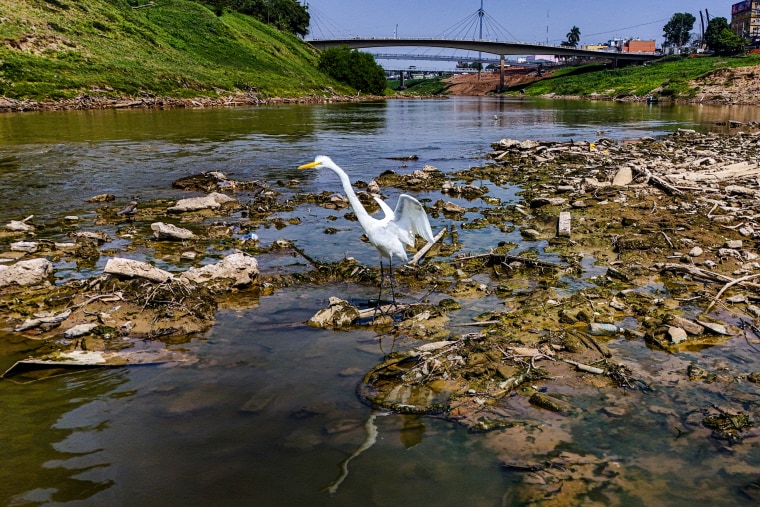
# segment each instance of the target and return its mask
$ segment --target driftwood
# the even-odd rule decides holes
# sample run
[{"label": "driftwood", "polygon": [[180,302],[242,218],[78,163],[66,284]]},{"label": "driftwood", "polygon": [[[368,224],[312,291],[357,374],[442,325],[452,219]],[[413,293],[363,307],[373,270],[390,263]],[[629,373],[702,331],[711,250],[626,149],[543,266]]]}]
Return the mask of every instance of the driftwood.
[{"label": "driftwood", "polygon": [[739,284],[748,280],[760,277],[760,272],[755,274],[749,275],[741,278],[735,279],[725,284],[716,295],[713,300],[704,311],[704,314],[708,313],[710,309],[714,306],[724,292],[729,288],[734,285]]},{"label": "driftwood", "polygon": [[645,177],[647,181],[652,183],[655,186],[666,192],[667,194],[671,195],[682,196],[683,192],[660,177],[654,175],[646,168],[636,168],[636,171]]},{"label": "driftwood", "polygon": [[433,241],[427,243],[424,247],[420,249],[408,263],[409,265],[416,266],[420,259],[422,259],[432,247],[436,243],[445,235],[447,229],[443,228],[434,238]]},{"label": "driftwood", "polygon": [[67,319],[71,315],[72,311],[68,309],[60,313],[52,316],[33,318],[35,319],[28,319],[14,329],[14,331],[19,332],[38,327],[44,324],[54,324],[59,323]]},{"label": "driftwood", "polygon": [[707,281],[721,283],[733,282],[735,281],[743,286],[757,290],[760,290],[760,284],[752,283],[747,282],[754,276],[738,279],[734,279],[725,275],[707,270],[691,265],[672,263],[654,263],[653,268],[662,271],[670,271],[688,274]]},{"label": "driftwood", "polygon": [[382,306],[360,310],[359,313],[358,319],[363,319],[372,317],[376,315],[386,315],[403,311],[411,305],[399,304],[389,304]]}]

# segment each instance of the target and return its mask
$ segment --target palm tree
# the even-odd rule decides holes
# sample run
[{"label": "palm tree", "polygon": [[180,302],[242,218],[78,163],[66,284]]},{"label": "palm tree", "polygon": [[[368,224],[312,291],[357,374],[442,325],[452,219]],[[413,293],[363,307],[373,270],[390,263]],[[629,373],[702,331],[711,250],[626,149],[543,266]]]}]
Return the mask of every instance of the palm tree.
[{"label": "palm tree", "polygon": [[577,26],[573,26],[570,31],[566,34],[567,40],[567,46],[577,47],[580,40],[581,32]]}]

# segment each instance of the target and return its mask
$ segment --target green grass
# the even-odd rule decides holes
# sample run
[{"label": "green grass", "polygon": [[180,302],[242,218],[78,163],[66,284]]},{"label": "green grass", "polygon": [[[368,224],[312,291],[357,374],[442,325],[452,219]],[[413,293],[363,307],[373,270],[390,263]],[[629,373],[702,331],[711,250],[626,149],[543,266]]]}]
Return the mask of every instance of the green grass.
[{"label": "green grass", "polygon": [[523,89],[527,95],[543,95],[548,94],[586,96],[599,95],[614,98],[622,98],[630,96],[645,96],[651,94],[671,98],[690,99],[696,96],[699,91],[698,87],[692,86],[689,82],[718,69],[760,65],[760,55],[729,58],[706,56],[692,58],[670,57],[641,66],[632,66],[616,69],[608,69],[598,64],[564,68],[557,71],[550,77],[527,85],[516,87],[511,92]]},{"label": "green grass", "polygon": [[325,93],[328,86],[339,93],[353,93],[349,88],[336,82],[317,70],[318,54],[297,37],[280,32],[245,15],[228,11],[219,17],[202,4],[179,0],[155,0],[155,6],[135,9],[125,0],[13,0],[1,7],[0,42],[0,95],[18,99],[60,99],[74,97],[84,93],[115,96],[147,94],[178,97],[216,96],[234,92],[254,93],[263,98],[278,96],[290,97]]},{"label": "green grass", "polygon": [[[447,84],[441,80],[451,76],[446,76],[442,78],[412,79],[407,79],[404,83],[405,89],[398,92],[404,95],[426,96],[447,94]],[[388,87],[392,90],[397,90],[400,85],[400,80],[388,80]]]}]

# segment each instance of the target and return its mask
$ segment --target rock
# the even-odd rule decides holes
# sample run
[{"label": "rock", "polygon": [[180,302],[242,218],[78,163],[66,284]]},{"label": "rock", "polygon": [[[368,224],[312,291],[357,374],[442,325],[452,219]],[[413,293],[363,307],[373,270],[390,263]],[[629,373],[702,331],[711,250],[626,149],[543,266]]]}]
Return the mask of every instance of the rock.
[{"label": "rock", "polygon": [[355,307],[346,301],[336,297],[330,297],[328,308],[323,309],[318,312],[313,317],[308,320],[307,324],[313,327],[320,328],[341,328],[349,325],[359,318],[359,310]]},{"label": "rock", "polygon": [[615,325],[606,323],[590,322],[588,330],[589,334],[600,336],[609,336],[614,335],[622,331],[622,330]]},{"label": "rock", "polygon": [[40,258],[21,261],[11,265],[0,265],[0,287],[6,287],[14,284],[22,286],[36,285],[46,281],[53,271],[53,265],[48,259]]},{"label": "rock", "polygon": [[689,339],[685,330],[679,327],[673,326],[668,326],[668,335],[670,339],[673,344],[678,344]]},{"label": "rock", "polygon": [[461,206],[455,204],[451,202],[446,202],[443,207],[443,211],[445,212],[454,213],[463,213],[467,211],[467,209]]},{"label": "rock", "polygon": [[39,245],[37,242],[25,241],[21,241],[19,242],[11,243],[10,246],[11,251],[31,253],[35,253],[39,249]]},{"label": "rock", "polygon": [[147,279],[158,283],[162,283],[172,278],[173,274],[155,267],[148,263],[131,259],[119,258],[112,258],[108,260],[104,269],[104,273],[131,278],[135,277]]},{"label": "rock", "polygon": [[100,203],[114,201],[115,199],[115,194],[104,193],[106,194],[100,194],[89,198],[85,200],[85,202],[92,203]]},{"label": "rock", "polygon": [[571,214],[568,212],[560,212],[558,219],[557,234],[560,237],[570,237],[571,229]]},{"label": "rock", "polygon": [[625,166],[620,168],[613,179],[612,184],[614,186],[626,186],[630,184],[633,180],[633,175],[632,170],[629,166]]},{"label": "rock", "polygon": [[672,326],[678,327],[683,329],[689,334],[696,335],[701,335],[704,331],[704,327],[695,322],[689,320],[675,315],[671,315],[668,321]]},{"label": "rock", "polygon": [[178,213],[196,211],[207,209],[218,209],[222,207],[222,205],[233,203],[238,203],[235,199],[224,194],[213,192],[206,196],[183,199],[179,200],[174,206],[168,208],[167,211],[171,213]]},{"label": "rock", "polygon": [[259,273],[257,260],[253,257],[242,252],[237,252],[227,256],[218,263],[206,265],[199,268],[191,268],[187,271],[179,275],[179,279],[201,284],[208,284],[212,282],[220,282],[226,280],[231,280],[230,287],[241,287],[249,285],[258,279]]},{"label": "rock", "polygon": [[732,334],[726,325],[705,321],[698,320],[697,322],[705,328],[710,331],[716,334],[724,335],[728,336]]},{"label": "rock", "polygon": [[34,226],[25,223],[25,222],[21,221],[11,220],[5,227],[6,229],[13,232],[28,232],[34,230]]},{"label": "rock", "polygon": [[161,222],[157,222],[152,224],[151,223],[151,228],[154,232],[154,236],[158,239],[173,240],[184,240],[195,239],[198,237],[191,231],[174,225]]},{"label": "rock", "polygon": [[742,240],[729,240],[724,243],[724,247],[727,249],[740,249],[742,248],[743,244]]},{"label": "rock", "polygon": [[86,323],[82,324],[76,325],[68,329],[64,333],[64,338],[70,339],[83,336],[88,334],[99,325],[96,323]]},{"label": "rock", "polygon": [[520,232],[522,236],[528,239],[535,240],[539,239],[540,237],[540,232],[534,229],[521,229]]},{"label": "rock", "polygon": [[565,198],[556,197],[554,198],[538,197],[531,200],[530,204],[530,208],[534,209],[542,207],[547,205],[560,206],[564,205],[568,200]]},{"label": "rock", "polygon": [[703,249],[698,246],[694,246],[689,252],[688,255],[691,257],[697,257],[702,256],[704,252]]},{"label": "rock", "polygon": [[571,405],[563,400],[557,398],[540,392],[533,393],[529,399],[529,403],[534,406],[558,413],[567,413],[571,411]]}]

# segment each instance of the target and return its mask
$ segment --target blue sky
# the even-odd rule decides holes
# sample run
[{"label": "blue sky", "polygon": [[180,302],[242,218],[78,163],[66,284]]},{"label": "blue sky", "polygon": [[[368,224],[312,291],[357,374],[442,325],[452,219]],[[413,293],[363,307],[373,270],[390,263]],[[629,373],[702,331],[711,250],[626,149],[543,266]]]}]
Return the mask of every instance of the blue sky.
[{"label": "blue sky", "polygon": [[[580,28],[582,44],[594,44],[616,38],[656,39],[658,46],[663,42],[662,28],[674,13],[689,12],[697,19],[694,30],[700,29],[699,11],[709,11],[710,18],[723,17],[730,21],[731,5],[736,1],[704,0],[579,0],[482,0],[488,23],[484,23],[483,38],[514,41],[559,44],[574,25]],[[481,2],[477,0],[307,0],[313,20],[311,37],[324,38],[347,36],[378,37],[393,37],[397,30],[398,37],[432,37],[457,34],[462,39],[467,31],[475,26],[466,22],[469,16],[474,21]]]}]

